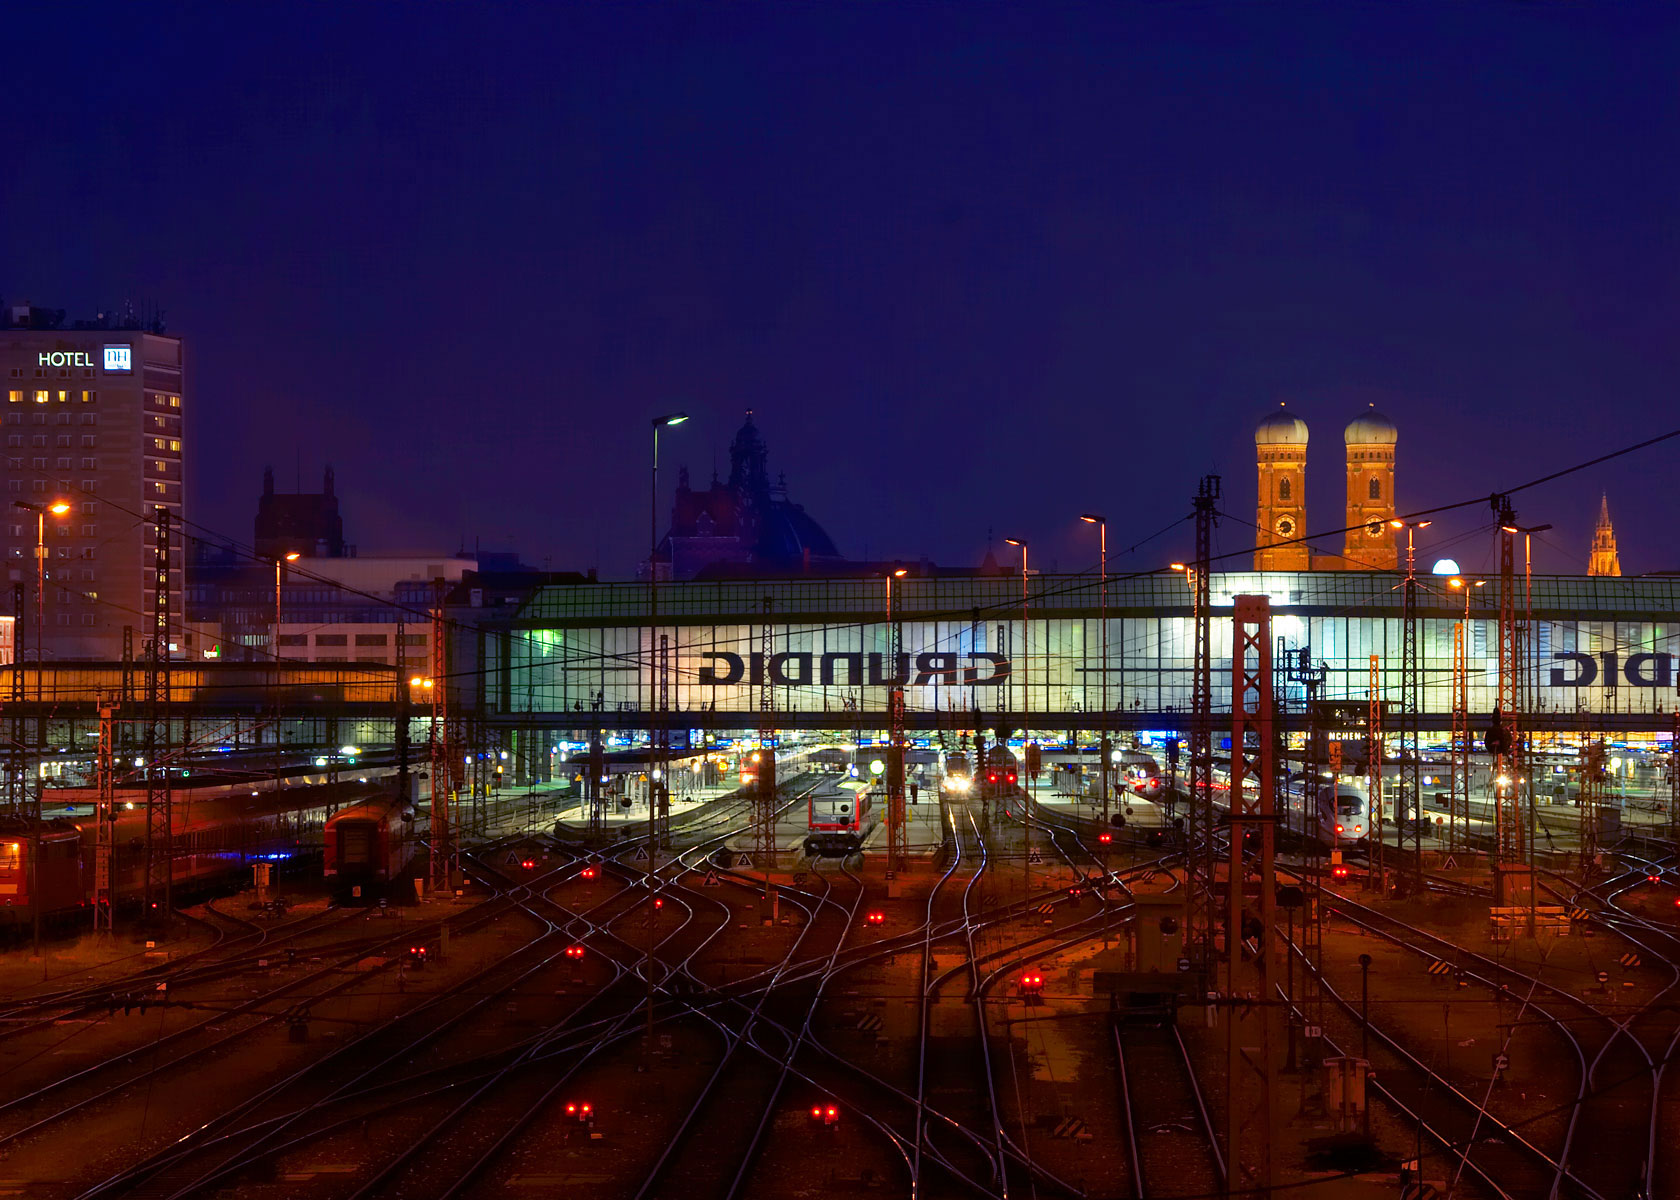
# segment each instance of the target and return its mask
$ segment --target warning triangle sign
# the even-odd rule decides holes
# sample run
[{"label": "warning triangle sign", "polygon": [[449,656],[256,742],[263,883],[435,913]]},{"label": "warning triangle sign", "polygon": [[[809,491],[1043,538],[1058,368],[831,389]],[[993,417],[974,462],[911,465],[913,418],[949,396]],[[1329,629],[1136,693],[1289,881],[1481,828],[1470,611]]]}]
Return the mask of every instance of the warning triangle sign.
[{"label": "warning triangle sign", "polygon": [[642,862],[648,861],[649,855],[646,846],[638,845],[635,850],[632,857],[634,861]]},{"label": "warning triangle sign", "polygon": [[742,869],[753,869],[753,862],[752,857],[748,854],[742,853],[737,856],[736,866]]},{"label": "warning triangle sign", "polygon": [[510,850],[506,856],[504,861],[508,864],[515,865],[519,863],[520,859],[517,853]]},{"label": "warning triangle sign", "polygon": [[1035,849],[1030,851],[1028,861],[1034,865],[1042,865],[1043,859],[1040,851]]},{"label": "warning triangle sign", "polygon": [[712,870],[708,870],[704,879],[704,886],[709,887],[718,887],[720,884],[716,871]]},{"label": "warning triangle sign", "polygon": [[1457,868],[1456,858],[1450,854],[1441,864],[1443,870],[1452,870]]}]

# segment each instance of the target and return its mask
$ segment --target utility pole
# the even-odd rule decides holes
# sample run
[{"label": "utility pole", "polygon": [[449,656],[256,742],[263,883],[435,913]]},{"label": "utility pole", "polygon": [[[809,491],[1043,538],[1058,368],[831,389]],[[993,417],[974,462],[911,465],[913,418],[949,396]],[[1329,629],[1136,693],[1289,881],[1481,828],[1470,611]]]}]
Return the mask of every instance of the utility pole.
[{"label": "utility pole", "polygon": [[[1234,599],[1232,678],[1232,741],[1226,931],[1226,987],[1227,1100],[1226,1195],[1252,1195],[1243,1175],[1244,1131],[1257,1135],[1259,1167],[1256,1173],[1261,1194],[1268,1196],[1275,1185],[1274,1145],[1276,1141],[1277,1035],[1273,962],[1276,952],[1274,705],[1269,598],[1243,594]],[[1245,943],[1246,840],[1257,834],[1260,879],[1257,934],[1252,943],[1258,974],[1258,994],[1264,1000],[1247,1018],[1259,1022],[1259,1057],[1257,1063],[1242,1044],[1254,1035],[1239,1036],[1235,999],[1244,989],[1240,969]],[[1260,1074],[1257,1096],[1250,1088],[1249,1065]]]},{"label": "utility pole", "polygon": [[1024,539],[1005,538],[1006,544],[1018,547],[1021,552],[1021,617],[1022,637],[1019,655],[1019,664],[1022,681],[1022,698],[1021,713],[1023,750],[1020,765],[1020,775],[1032,777],[1031,794],[1028,787],[1022,787],[1023,857],[1024,905],[1031,897],[1032,815],[1031,809],[1036,792],[1036,772],[1029,767],[1032,742],[1030,731],[1030,691],[1026,668],[1029,658],[1030,630],[1028,544]]},{"label": "utility pole", "polygon": [[113,909],[110,878],[113,843],[115,760],[115,705],[101,702],[98,707],[100,722],[97,758],[97,785],[94,892],[93,896],[95,932],[111,932],[113,928]]},{"label": "utility pole", "polygon": [[1520,691],[1517,618],[1514,607],[1514,536],[1518,531],[1515,512],[1507,495],[1496,495],[1490,498],[1499,526],[1500,567],[1498,704],[1494,722],[1499,731],[1493,751],[1496,850],[1494,867],[1495,906],[1532,903],[1532,878],[1524,850],[1522,801],[1521,718],[1518,712]]},{"label": "utility pole", "polygon": [[1399,806],[1403,809],[1397,846],[1404,846],[1405,821],[1410,820],[1413,834],[1413,894],[1421,895],[1423,891],[1422,844],[1424,821],[1421,794],[1420,714],[1421,696],[1419,667],[1416,561],[1414,535],[1416,530],[1430,526],[1432,521],[1391,521],[1391,525],[1405,527],[1407,534],[1407,558],[1403,597],[1403,620],[1400,791]]},{"label": "utility pole", "polygon": [[902,652],[902,625],[895,608],[895,581],[907,574],[903,568],[887,573],[885,578],[889,652],[894,681],[888,690],[889,740],[887,751],[888,843],[889,847],[887,877],[890,896],[894,893],[901,873],[907,869],[908,848],[905,795],[905,766],[906,722],[904,686],[898,666]]},{"label": "utility pole", "polygon": [[453,886],[455,849],[451,807],[451,783],[453,775],[453,752],[448,734],[448,672],[444,614],[444,579],[434,579],[431,632],[432,698],[429,737],[430,765],[430,886],[435,896],[446,893]]},{"label": "utility pole", "polygon": [[157,505],[153,527],[153,589],[152,628],[146,664],[147,733],[144,750],[147,791],[147,829],[144,900],[148,922],[160,915],[166,924],[172,913],[173,842],[171,785],[166,763],[169,749],[171,692],[169,632],[170,620],[170,511]]},{"label": "utility pole", "polygon": [[1387,895],[1386,877],[1385,826],[1383,807],[1383,763],[1382,706],[1380,684],[1379,656],[1373,653],[1369,658],[1369,676],[1367,738],[1367,761],[1370,783],[1368,795],[1370,813],[1372,856],[1376,877],[1378,895]]},{"label": "utility pole", "polygon": [[1102,717],[1099,726],[1099,784],[1102,800],[1102,819],[1105,829],[1110,823],[1110,730],[1112,719],[1109,703],[1108,679],[1110,671],[1107,610],[1106,519],[1099,514],[1083,514],[1080,519],[1086,523],[1095,525],[1099,532],[1099,573],[1100,581],[1099,604],[1100,648],[1100,701]]},{"label": "utility pole", "polygon": [[[1193,502],[1196,528],[1196,558],[1192,578],[1194,633],[1194,662],[1189,774],[1190,789],[1187,858],[1186,923],[1186,945],[1199,938],[1204,965],[1211,959],[1213,918],[1213,873],[1215,856],[1212,813],[1212,697],[1210,608],[1211,538],[1223,485],[1220,475],[1203,476]],[[1198,898],[1205,904],[1205,911],[1198,911]]]},{"label": "utility pole", "polygon": [[1597,873],[1599,864],[1599,849],[1598,842],[1605,788],[1607,751],[1602,737],[1583,741],[1580,751],[1581,761],[1579,795],[1580,831],[1580,845],[1579,858],[1582,879],[1590,883]]},{"label": "utility pole", "polygon": [[763,622],[760,634],[760,649],[754,671],[759,685],[759,709],[757,793],[755,828],[755,854],[758,859],[756,865],[763,871],[766,902],[774,895],[773,873],[778,847],[776,834],[777,816],[777,783],[772,686],[768,680],[773,648],[772,627],[773,597],[766,595],[762,601]]}]

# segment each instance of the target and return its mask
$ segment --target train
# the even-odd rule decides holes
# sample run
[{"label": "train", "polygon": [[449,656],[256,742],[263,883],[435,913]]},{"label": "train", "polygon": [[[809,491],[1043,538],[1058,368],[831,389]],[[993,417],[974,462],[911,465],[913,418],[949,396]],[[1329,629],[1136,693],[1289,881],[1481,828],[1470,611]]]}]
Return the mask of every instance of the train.
[{"label": "train", "polygon": [[338,902],[368,901],[396,893],[419,849],[414,807],[394,793],[383,793],[341,809],[327,818],[324,831],[323,875]]},{"label": "train", "polygon": [[1338,779],[1319,786],[1316,808],[1319,841],[1332,849],[1363,845],[1369,840],[1369,794],[1363,786],[1349,780]]},{"label": "train", "polygon": [[[371,785],[344,782],[278,790],[213,788],[210,796],[177,787],[172,796],[171,845],[168,850],[171,899],[178,904],[200,896],[237,890],[251,883],[251,863],[266,862],[284,867],[319,854],[326,820],[334,810],[369,795]],[[97,817],[74,820],[55,816],[39,823],[41,854],[38,871],[31,872],[36,827],[31,818],[7,817],[0,839],[0,925],[32,922],[38,903],[43,920],[72,920],[93,910],[97,856]],[[124,790],[116,792],[111,820],[110,901],[115,908],[136,907],[145,900],[147,815],[145,792]]]},{"label": "train", "polygon": [[1135,750],[1120,750],[1119,754],[1119,769],[1123,785],[1138,796],[1153,801],[1161,799],[1165,790],[1165,785],[1158,762],[1150,755]]},{"label": "train", "polygon": [[996,745],[986,748],[983,768],[980,780],[980,798],[987,801],[995,800],[1002,801],[1020,794],[1019,779],[1019,763],[1017,757],[1007,746]]},{"label": "train", "polygon": [[973,783],[972,774],[967,754],[959,752],[947,753],[944,760],[942,786],[945,791],[955,794],[963,794],[971,791]]},{"label": "train", "polygon": [[812,793],[808,803],[808,832],[803,846],[807,857],[842,857],[859,852],[875,826],[875,806],[873,790],[867,787],[850,788],[842,786],[831,791],[824,789]]}]

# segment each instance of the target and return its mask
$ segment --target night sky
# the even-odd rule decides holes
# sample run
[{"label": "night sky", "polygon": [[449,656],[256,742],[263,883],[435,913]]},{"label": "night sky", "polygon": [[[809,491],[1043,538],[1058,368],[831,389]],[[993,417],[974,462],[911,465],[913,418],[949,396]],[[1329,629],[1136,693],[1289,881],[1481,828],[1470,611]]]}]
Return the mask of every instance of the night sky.
[{"label": "night sky", "polygon": [[[667,461],[705,482],[750,407],[791,490],[849,555],[976,563],[994,533],[1032,539],[1036,566],[1089,569],[1097,556],[1082,510],[1108,514],[1115,552],[1185,516],[1199,474],[1225,475],[1224,551],[1253,545],[1253,424],[1282,399],[1311,425],[1308,528],[1341,527],[1342,427],[1370,402],[1398,423],[1402,510],[1480,496],[1679,426],[1680,7],[1627,4],[562,5],[17,5],[8,10],[0,296],[88,315],[101,308],[160,308],[190,354],[189,517],[248,540],[264,464],[313,489],[324,461],[336,467],[348,535],[362,551],[516,547],[529,562],[627,577],[646,548],[648,417],[682,407],[697,419],[666,436]],[[1541,569],[1582,571],[1601,489],[1608,492],[1627,573],[1677,568],[1675,441],[1519,496],[1520,518],[1558,526],[1538,539]],[[1490,565],[1489,515],[1479,507],[1427,531],[1472,569]],[[1191,551],[1184,524],[1114,566],[1151,566]]]}]

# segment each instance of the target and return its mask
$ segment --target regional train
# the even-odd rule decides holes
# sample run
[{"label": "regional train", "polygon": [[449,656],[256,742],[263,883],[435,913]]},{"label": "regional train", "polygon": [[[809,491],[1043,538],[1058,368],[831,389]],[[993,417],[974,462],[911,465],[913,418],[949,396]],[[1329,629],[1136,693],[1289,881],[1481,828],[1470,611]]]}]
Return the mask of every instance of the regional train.
[{"label": "regional train", "polygon": [[416,855],[420,841],[415,832],[415,809],[394,793],[384,793],[338,810],[327,819],[324,832],[323,875],[339,902],[369,901],[395,892]]},{"label": "regional train", "polygon": [[1020,768],[1017,757],[1007,746],[993,745],[985,750],[984,765],[980,775],[980,798],[984,801],[1004,801],[1020,794],[1019,777]]},{"label": "regional train", "polygon": [[[326,821],[333,810],[366,797],[374,788],[358,781],[277,790],[213,788],[211,797],[191,789],[175,788],[172,797],[171,844],[168,848],[172,900],[177,904],[194,897],[237,890],[251,883],[250,864],[260,861],[283,865],[318,854]],[[97,855],[97,818],[44,820],[40,825],[41,857],[36,878],[30,878],[35,826],[26,818],[8,817],[0,828],[0,925],[32,921],[38,899],[43,919],[70,919],[93,908]],[[110,899],[115,908],[142,903],[146,881],[147,812],[144,792],[117,791],[111,820]]]},{"label": "regional train", "polygon": [[808,803],[808,833],[803,845],[807,857],[842,857],[859,852],[875,826],[875,801],[873,788],[837,786],[833,790],[821,789],[812,793]]}]

